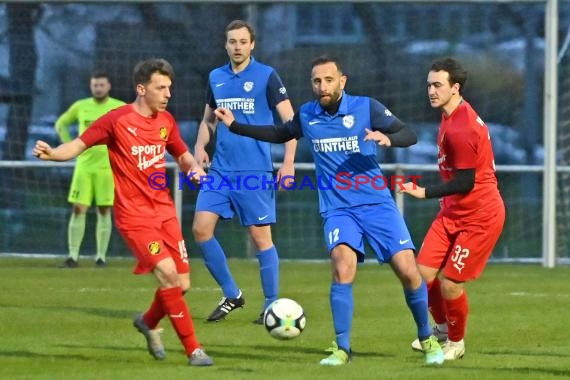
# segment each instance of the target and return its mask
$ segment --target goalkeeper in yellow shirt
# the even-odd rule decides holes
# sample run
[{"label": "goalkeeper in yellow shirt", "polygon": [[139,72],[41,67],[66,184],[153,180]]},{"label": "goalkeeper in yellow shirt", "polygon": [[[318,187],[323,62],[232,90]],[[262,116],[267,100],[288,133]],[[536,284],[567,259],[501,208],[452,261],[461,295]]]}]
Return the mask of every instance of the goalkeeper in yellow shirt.
[{"label": "goalkeeper in yellow shirt", "polygon": [[[95,264],[100,267],[106,266],[106,255],[112,231],[111,209],[114,201],[114,183],[106,145],[99,145],[90,148],[83,152],[77,159],[69,193],[68,200],[72,205],[72,212],[68,227],[68,240],[69,256],[60,267],[65,268],[74,268],[78,266],[79,253],[81,244],[84,236],[87,210],[94,202],[97,207],[96,240],[96,251]],[[90,78],[90,88],[92,97],[81,99],[72,104],[67,111],[58,118],[55,124],[55,128],[62,142],[67,142],[72,140],[69,129],[71,125],[78,123],[78,134],[80,135],[96,120],[108,112],[124,104],[124,102],[109,96],[111,85],[108,75],[102,72],[94,72]]]}]

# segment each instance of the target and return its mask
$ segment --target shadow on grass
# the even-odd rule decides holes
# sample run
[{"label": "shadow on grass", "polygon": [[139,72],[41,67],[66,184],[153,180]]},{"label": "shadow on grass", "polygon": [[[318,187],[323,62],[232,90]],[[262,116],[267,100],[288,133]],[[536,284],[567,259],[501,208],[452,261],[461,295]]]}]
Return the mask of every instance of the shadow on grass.
[{"label": "shadow on grass", "polygon": [[[109,351],[134,352],[143,352],[147,353],[146,348],[142,344],[141,340],[141,346],[133,345],[128,346],[106,345],[97,345],[91,344],[87,345],[73,344],[59,344],[53,346],[57,347],[69,349],[91,349]],[[183,349],[178,351],[183,352]]]},{"label": "shadow on grass", "polygon": [[[123,356],[108,355],[103,358],[101,357],[95,357],[92,355],[88,355],[64,353],[41,353],[24,350],[11,351],[7,350],[0,350],[0,357],[9,358],[34,359],[39,360],[60,361],[77,361],[94,362],[98,361],[123,363],[124,362],[137,363],[141,361],[138,359],[133,360]],[[144,350],[134,347],[128,351],[141,351],[141,358],[145,358],[142,354]],[[71,348],[79,348],[92,349],[94,346],[74,346]],[[118,347],[107,347],[106,349],[110,351],[116,351]],[[70,348],[68,346],[60,345],[58,347]]]},{"label": "shadow on grass", "polygon": [[[504,368],[492,367],[486,368],[486,370],[491,370],[495,372],[501,372],[505,373],[505,379],[509,378],[507,374],[522,374],[527,375],[529,379],[537,378],[540,375],[544,374],[556,376],[560,376],[562,378],[570,378],[570,370],[557,369],[549,368],[541,368],[537,367],[535,368],[527,366],[523,366],[521,367]],[[447,367],[455,370],[459,369],[473,371],[480,371],[483,369],[477,365],[477,367],[457,366],[454,365],[453,367]]]},{"label": "shadow on grass", "polygon": [[482,352],[479,354],[486,355],[505,355],[518,356],[541,357],[553,357],[570,358],[570,352],[566,354],[561,353],[544,351],[540,352],[532,351],[526,351],[500,350],[490,350],[488,351]]},{"label": "shadow on grass", "polygon": [[[301,357],[314,356],[317,361],[328,355],[323,348],[305,347],[301,347],[297,345],[288,345],[285,340],[281,345],[253,345],[247,353],[235,353],[235,345],[229,344],[209,344],[207,347],[208,353],[215,355],[216,353],[222,356],[249,360],[253,359],[260,360],[281,360],[285,357],[290,356],[290,357],[301,356]],[[396,357],[396,355],[377,352],[359,352],[353,352],[353,357],[358,357],[375,358],[379,359],[383,358]]]},{"label": "shadow on grass", "polygon": [[[128,310],[120,310],[103,308],[89,307],[72,306],[56,305],[26,305],[25,308],[30,309],[50,310],[54,310],[60,312],[64,311],[67,312],[78,312],[101,317],[121,319],[131,319],[140,311]],[[0,308],[7,308],[11,307],[18,308],[22,308],[25,306],[19,305],[14,305],[0,304]]]},{"label": "shadow on grass", "polygon": [[22,350],[16,351],[4,351],[0,350],[0,357],[17,357],[29,359],[44,359],[63,358],[67,359],[91,361],[94,359],[88,356],[76,354],[46,354],[29,351]]}]

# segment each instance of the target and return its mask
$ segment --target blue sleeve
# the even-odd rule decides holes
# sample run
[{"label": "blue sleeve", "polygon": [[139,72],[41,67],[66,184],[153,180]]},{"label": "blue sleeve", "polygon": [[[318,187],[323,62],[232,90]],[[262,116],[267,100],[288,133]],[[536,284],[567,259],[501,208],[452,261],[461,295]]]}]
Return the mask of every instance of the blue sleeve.
[{"label": "blue sleeve", "polygon": [[370,97],[370,116],[371,126],[373,130],[377,130],[382,132],[386,132],[393,123],[398,120],[382,103]]},{"label": "blue sleeve", "polygon": [[289,98],[285,87],[281,79],[275,70],[273,70],[270,75],[268,79],[267,88],[267,99],[271,109],[275,109],[276,105],[285,100]]}]

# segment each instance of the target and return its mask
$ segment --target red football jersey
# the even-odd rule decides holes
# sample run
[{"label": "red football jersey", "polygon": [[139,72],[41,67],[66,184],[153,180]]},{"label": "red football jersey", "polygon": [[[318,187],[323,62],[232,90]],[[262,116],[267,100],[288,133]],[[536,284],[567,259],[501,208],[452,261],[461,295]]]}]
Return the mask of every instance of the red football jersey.
[{"label": "red football jersey", "polygon": [[457,169],[467,169],[474,168],[476,172],[474,188],[466,195],[456,194],[443,197],[442,202],[442,212],[448,217],[464,217],[470,215],[475,216],[476,211],[490,207],[494,207],[502,202],[499,191],[495,170],[494,156],[488,128],[467,101],[463,101],[448,117],[443,113],[437,139],[438,151],[438,162],[440,175],[445,183],[455,177]]},{"label": "red football jersey", "polygon": [[107,145],[115,184],[115,203],[114,207],[115,223],[119,229],[135,229],[143,225],[147,226],[155,221],[161,222],[176,216],[174,205],[168,189],[156,190],[150,186],[149,181],[160,182],[162,177],[166,181],[166,151],[176,158],[189,150],[182,140],[174,118],[168,111],[160,112],[152,117],[146,117],[136,112],[132,104],[127,104],[108,113],[93,123],[79,138],[89,147],[102,144]]}]

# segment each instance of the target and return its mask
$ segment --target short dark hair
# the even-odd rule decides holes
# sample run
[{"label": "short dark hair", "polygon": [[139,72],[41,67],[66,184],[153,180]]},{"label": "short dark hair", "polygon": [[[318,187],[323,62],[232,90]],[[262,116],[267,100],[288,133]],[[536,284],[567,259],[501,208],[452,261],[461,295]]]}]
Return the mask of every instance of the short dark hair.
[{"label": "short dark hair", "polygon": [[160,58],[152,58],[139,62],[135,67],[133,73],[133,83],[135,87],[139,84],[145,85],[150,81],[152,74],[157,73],[167,76],[172,80],[174,80],[174,70],[172,66],[169,62],[164,59]]},{"label": "short dark hair", "polygon": [[108,75],[105,71],[99,70],[95,70],[91,73],[90,78],[91,79],[96,79],[105,78],[109,80],[111,80],[110,79]]},{"label": "short dark hair", "polygon": [[253,26],[249,23],[243,20],[237,19],[239,20],[234,20],[229,23],[226,27],[225,31],[226,37],[227,39],[228,32],[234,30],[245,28],[247,29],[250,35],[251,42],[255,42],[255,31]]},{"label": "short dark hair", "polygon": [[464,88],[465,84],[467,80],[467,72],[457,60],[449,57],[441,60],[434,61],[431,66],[430,71],[444,71],[448,72],[450,85],[457,83],[460,85],[459,92],[461,93]]},{"label": "short dark hair", "polygon": [[330,56],[326,55],[321,55],[315,58],[314,58],[311,64],[311,69],[315,67],[316,66],[328,63],[334,63],[340,73],[343,73],[339,60],[335,57]]}]

